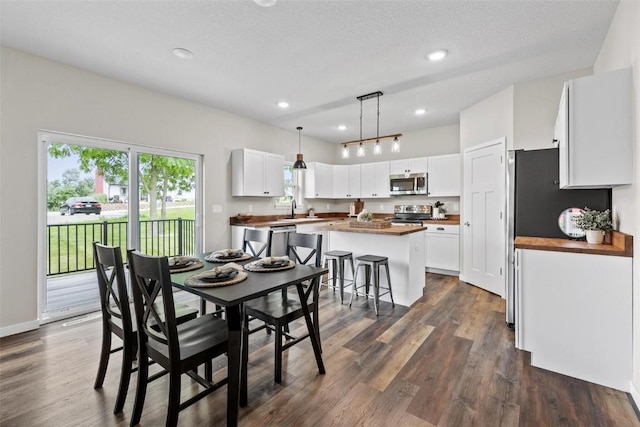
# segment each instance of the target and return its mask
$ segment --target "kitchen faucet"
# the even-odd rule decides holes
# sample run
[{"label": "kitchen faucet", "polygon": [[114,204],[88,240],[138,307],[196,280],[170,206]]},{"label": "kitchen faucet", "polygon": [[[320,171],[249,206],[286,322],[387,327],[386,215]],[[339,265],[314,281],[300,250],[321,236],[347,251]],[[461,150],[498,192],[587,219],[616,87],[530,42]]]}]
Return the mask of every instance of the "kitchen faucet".
[{"label": "kitchen faucet", "polygon": [[292,198],[291,210],[291,214],[290,218],[292,219],[296,218],[295,217],[294,209],[297,207],[295,199]]}]

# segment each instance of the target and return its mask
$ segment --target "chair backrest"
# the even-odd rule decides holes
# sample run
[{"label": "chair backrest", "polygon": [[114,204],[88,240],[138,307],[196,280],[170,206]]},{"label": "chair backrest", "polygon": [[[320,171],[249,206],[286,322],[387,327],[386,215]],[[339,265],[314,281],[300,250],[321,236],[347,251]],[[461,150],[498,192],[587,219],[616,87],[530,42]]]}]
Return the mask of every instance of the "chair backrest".
[{"label": "chair backrest", "polygon": [[321,234],[308,234],[293,232],[289,232],[287,235],[287,253],[290,259],[299,264],[309,264],[312,260],[317,268],[321,266],[321,258],[322,236]]},{"label": "chair backrest", "polygon": [[[170,358],[176,357],[176,361],[180,359],[176,317],[168,260],[166,256],[159,257],[146,255],[129,249],[128,257],[137,326],[140,345],[151,340],[168,347]],[[163,304],[163,316],[159,313],[160,304]],[[157,302],[161,297],[162,303]]]},{"label": "chair backrest", "polygon": [[[94,260],[95,260],[103,322],[114,324],[122,329],[127,333],[132,332],[132,317],[130,308],[125,275],[121,251],[120,247],[107,246],[94,242],[93,244]],[[115,318],[119,321],[114,322]]]},{"label": "chair backrest", "polygon": [[271,256],[271,249],[273,230],[264,230],[245,228],[243,239],[243,251],[249,253],[255,257],[259,257],[264,254],[265,258]]}]

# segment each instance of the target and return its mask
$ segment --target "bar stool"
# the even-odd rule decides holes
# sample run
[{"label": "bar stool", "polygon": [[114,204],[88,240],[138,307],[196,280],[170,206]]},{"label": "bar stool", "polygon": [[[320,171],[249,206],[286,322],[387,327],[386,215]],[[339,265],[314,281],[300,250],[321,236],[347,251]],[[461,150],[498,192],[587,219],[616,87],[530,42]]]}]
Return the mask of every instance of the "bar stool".
[{"label": "bar stool", "polygon": [[[348,307],[351,307],[354,294],[358,295],[357,289],[360,288],[365,287],[365,296],[367,299],[369,292],[369,286],[372,285],[374,289],[373,290],[374,304],[376,315],[378,315],[379,303],[379,297],[388,293],[391,299],[392,307],[394,307],[393,295],[392,294],[390,277],[388,261],[387,257],[372,255],[366,255],[355,258],[357,261],[356,270],[353,281],[353,289]],[[384,288],[380,286],[380,266],[385,266],[387,279],[388,287]],[[365,283],[357,287],[357,280],[358,272],[360,267],[365,267]],[[372,269],[373,271],[373,282],[370,284],[371,274]],[[386,289],[386,291],[381,294],[379,293],[380,289]]]},{"label": "bar stool", "polygon": [[350,263],[352,278],[354,275],[354,264],[352,252],[336,250],[325,252],[324,255],[323,266],[326,266],[328,260],[330,263],[332,276],[327,278],[327,286],[330,286],[328,281],[332,280],[333,284],[332,286],[335,293],[337,279],[339,279],[339,286],[341,305],[344,301],[344,284],[345,280],[344,275],[345,266],[344,264],[346,259],[348,258]]}]

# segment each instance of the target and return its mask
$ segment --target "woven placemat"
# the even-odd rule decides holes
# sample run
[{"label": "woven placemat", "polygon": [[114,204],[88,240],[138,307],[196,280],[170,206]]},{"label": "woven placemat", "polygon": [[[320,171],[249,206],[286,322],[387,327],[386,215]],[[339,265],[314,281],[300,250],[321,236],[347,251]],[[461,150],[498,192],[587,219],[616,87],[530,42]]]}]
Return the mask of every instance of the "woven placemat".
[{"label": "woven placemat", "polygon": [[231,285],[244,281],[249,275],[245,272],[240,272],[232,278],[226,281],[214,282],[204,281],[199,279],[200,276],[210,273],[210,271],[206,271],[208,272],[199,273],[185,279],[184,284],[191,287],[219,287]]},{"label": "woven placemat", "polygon": [[170,272],[171,274],[176,273],[186,272],[194,270],[196,270],[203,267],[204,265],[202,261],[197,258],[193,257],[189,257],[189,261],[193,261],[193,263],[180,268],[171,268],[170,266]]},{"label": "woven placemat", "polygon": [[271,272],[291,269],[295,267],[295,262],[290,259],[289,264],[281,267],[263,267],[259,260],[247,264],[244,266],[245,270],[253,272]]},{"label": "woven placemat", "polygon": [[252,258],[252,254],[244,253],[241,257],[229,258],[219,258],[215,256],[213,252],[205,257],[205,260],[209,262],[218,263],[226,263],[231,262],[242,261],[247,260]]}]

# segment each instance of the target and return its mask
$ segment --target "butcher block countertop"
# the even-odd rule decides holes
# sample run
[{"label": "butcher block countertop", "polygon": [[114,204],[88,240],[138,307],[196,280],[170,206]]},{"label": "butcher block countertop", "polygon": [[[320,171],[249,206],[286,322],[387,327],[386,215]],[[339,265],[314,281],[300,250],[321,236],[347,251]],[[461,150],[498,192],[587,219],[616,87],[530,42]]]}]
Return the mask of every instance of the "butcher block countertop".
[{"label": "butcher block countertop", "polygon": [[514,244],[515,248],[548,251],[567,252],[591,254],[628,257],[633,257],[633,237],[630,235],[614,231],[608,234],[604,244],[590,244],[585,241],[578,241],[566,239],[554,238],[545,238],[520,236],[516,237]]},{"label": "butcher block countertop", "polygon": [[424,231],[424,227],[417,225],[416,226],[392,225],[390,227],[377,229],[378,228],[361,228],[351,227],[348,221],[343,222],[326,226],[326,230],[333,231],[361,233],[395,236],[401,236]]}]

